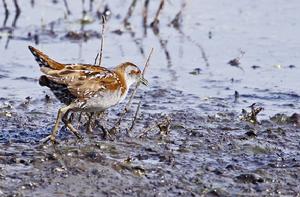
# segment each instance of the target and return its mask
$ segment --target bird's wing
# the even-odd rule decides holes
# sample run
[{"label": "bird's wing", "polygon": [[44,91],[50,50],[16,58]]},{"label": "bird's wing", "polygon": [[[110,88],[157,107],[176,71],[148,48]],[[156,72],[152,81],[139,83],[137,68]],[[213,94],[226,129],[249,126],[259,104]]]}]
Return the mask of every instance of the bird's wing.
[{"label": "bird's wing", "polygon": [[118,75],[114,72],[102,67],[90,65],[83,65],[78,64],[74,65],[66,65],[64,69],[48,71],[47,76],[50,80],[54,81],[57,83],[66,85],[69,91],[78,99],[82,100],[92,97],[96,92],[103,91],[112,91],[122,87],[121,85],[121,81]]},{"label": "bird's wing", "polygon": [[50,58],[45,54],[39,50],[31,46],[27,46],[29,47],[29,49],[34,56],[36,60],[40,66],[42,72],[46,73],[48,69],[49,70],[53,70],[51,69],[58,70],[63,69],[65,65],[58,62]]}]

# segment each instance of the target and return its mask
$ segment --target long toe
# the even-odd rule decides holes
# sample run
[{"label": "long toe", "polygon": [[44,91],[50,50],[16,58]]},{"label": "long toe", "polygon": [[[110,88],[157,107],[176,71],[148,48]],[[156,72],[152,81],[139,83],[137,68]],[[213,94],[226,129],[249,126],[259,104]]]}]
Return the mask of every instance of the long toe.
[{"label": "long toe", "polygon": [[47,143],[50,139],[51,135],[49,135],[46,137],[41,139],[40,142],[44,144]]},{"label": "long toe", "polygon": [[114,136],[109,130],[105,129],[103,129],[103,135],[104,133],[103,138],[105,139],[114,140],[113,136]]},{"label": "long toe", "polygon": [[92,134],[93,132],[93,130],[91,126],[88,126],[86,130],[86,131],[88,134]]},{"label": "long toe", "polygon": [[84,139],[83,138],[79,133],[74,133],[76,137],[80,140]]},{"label": "long toe", "polygon": [[60,143],[56,140],[54,136],[50,135],[50,140],[53,145],[59,144]]}]

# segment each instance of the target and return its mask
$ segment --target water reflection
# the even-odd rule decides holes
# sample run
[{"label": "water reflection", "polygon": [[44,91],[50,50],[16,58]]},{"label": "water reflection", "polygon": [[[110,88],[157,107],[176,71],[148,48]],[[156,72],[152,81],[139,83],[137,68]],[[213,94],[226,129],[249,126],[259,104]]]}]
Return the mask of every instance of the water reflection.
[{"label": "water reflection", "polygon": [[10,12],[7,4],[5,0],[2,0],[3,6],[5,11],[4,14],[4,18],[2,28],[0,28],[0,33],[3,32],[5,32],[7,36],[7,37],[4,48],[7,49],[9,45],[10,41],[10,40],[14,38],[13,33],[16,26],[16,25],[21,13],[21,10],[18,4],[18,2],[17,0],[13,0],[13,1],[15,8],[15,13],[11,26],[7,26],[7,23],[9,18]]}]

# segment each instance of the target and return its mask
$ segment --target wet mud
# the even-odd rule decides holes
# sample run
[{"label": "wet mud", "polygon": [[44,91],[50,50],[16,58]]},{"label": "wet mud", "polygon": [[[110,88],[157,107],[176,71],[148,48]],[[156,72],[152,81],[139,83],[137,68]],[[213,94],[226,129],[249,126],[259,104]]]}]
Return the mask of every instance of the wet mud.
[{"label": "wet mud", "polygon": [[[280,8],[270,1],[237,2],[233,5],[225,1],[206,1],[201,5],[196,1],[127,1],[104,1],[51,1],[47,2],[31,1],[26,3],[5,1],[4,8],[0,10],[0,17],[3,21],[0,34],[0,196],[245,196],[297,196],[300,192],[299,182],[300,154],[300,120],[299,57],[299,44],[293,32],[299,31],[300,27],[296,22],[298,10],[296,1],[288,2],[276,0]],[[95,121],[93,134],[86,133],[87,117],[75,115],[73,122],[84,138],[78,141],[64,126],[60,130],[57,145],[40,142],[51,132],[57,112],[61,105],[50,91],[38,85],[39,70],[26,45],[35,45],[53,58],[66,63],[74,62],[93,63],[100,46],[102,16],[106,19],[103,56],[104,65],[114,65],[129,60],[142,66],[150,49],[155,47],[146,76],[150,83],[149,87],[139,89],[130,110],[125,116],[112,138],[104,136],[100,126],[110,129],[114,127],[126,103],[113,107]],[[282,32],[276,30],[280,25]]]},{"label": "wet mud", "polygon": [[[1,147],[0,158],[1,176],[0,180],[1,192],[6,195],[19,196],[49,196],[54,195],[79,196],[96,196],[101,194],[110,196],[155,195],[186,195],[190,196],[205,195],[240,195],[244,194],[253,195],[296,195],[299,191],[298,185],[299,155],[300,119],[298,113],[291,116],[277,115],[270,120],[258,118],[261,123],[255,124],[241,119],[243,113],[231,110],[234,100],[228,99],[208,101],[211,108],[218,108],[218,112],[212,113],[203,109],[202,105],[192,105],[198,98],[184,94],[179,91],[153,88],[142,95],[145,103],[142,107],[133,130],[128,133],[128,129],[132,122],[133,113],[128,113],[113,141],[102,139],[102,131],[95,125],[94,133],[88,135],[81,129],[85,140],[79,141],[64,128],[61,129],[59,137],[60,145],[43,144],[39,141],[48,135],[51,130],[55,117],[53,112],[49,112],[43,108],[29,109],[33,106],[43,106],[45,101],[41,100],[12,104],[4,109],[0,119],[2,132],[0,136]],[[118,108],[107,113],[98,124],[105,124],[106,129],[112,127],[117,120]],[[168,106],[176,106],[186,102],[184,107],[174,108]],[[157,97],[161,98],[159,102],[151,102]]]}]

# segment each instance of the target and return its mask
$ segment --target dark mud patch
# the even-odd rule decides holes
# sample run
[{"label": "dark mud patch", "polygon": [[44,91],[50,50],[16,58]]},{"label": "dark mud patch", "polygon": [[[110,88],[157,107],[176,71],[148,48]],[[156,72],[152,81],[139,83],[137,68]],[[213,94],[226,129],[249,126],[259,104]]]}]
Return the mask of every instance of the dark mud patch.
[{"label": "dark mud patch", "polygon": [[[128,114],[115,140],[102,140],[101,131],[96,125],[94,134],[88,135],[81,129],[84,136],[84,141],[78,141],[62,127],[59,137],[60,144],[55,146],[48,144],[44,145],[38,142],[50,132],[55,116],[54,110],[58,105],[54,99],[50,107],[42,100],[31,98],[34,106],[34,110],[29,102],[28,108],[15,108],[19,103],[12,104],[6,108],[1,108],[1,113],[5,111],[10,112],[10,116],[0,115],[1,130],[0,139],[0,191],[3,195],[30,196],[50,195],[85,196],[114,195],[119,196],[150,195],[237,195],[246,193],[250,195],[295,195],[300,191],[297,187],[300,157],[298,151],[300,147],[298,140],[300,136],[299,127],[289,122],[267,120],[260,120],[261,124],[254,125],[239,118],[242,113],[230,110],[230,105],[234,105],[231,99],[217,99],[209,105],[213,108],[218,106],[218,113],[208,113],[198,106],[204,104],[196,96],[186,95],[180,91],[154,88],[143,95],[143,104],[134,129],[128,134],[127,129],[131,122],[133,112]],[[116,120],[116,113],[119,109],[114,109],[99,123],[105,121],[107,127],[111,127]],[[161,106],[167,106],[164,114],[157,112]],[[162,99],[156,103],[152,99],[158,97]],[[169,103],[177,108],[168,107]],[[194,106],[189,103],[194,102]]]}]

